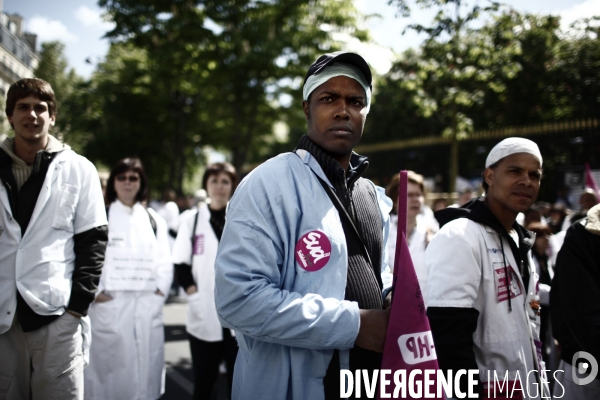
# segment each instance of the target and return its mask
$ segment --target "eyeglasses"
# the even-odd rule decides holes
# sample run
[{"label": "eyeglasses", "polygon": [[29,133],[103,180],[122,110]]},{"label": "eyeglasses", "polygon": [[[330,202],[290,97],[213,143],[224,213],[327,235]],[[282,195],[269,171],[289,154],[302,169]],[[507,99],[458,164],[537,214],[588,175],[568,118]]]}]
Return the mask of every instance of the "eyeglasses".
[{"label": "eyeglasses", "polygon": [[128,180],[133,183],[136,182],[138,182],[140,178],[136,175],[128,175],[130,176],[122,175],[118,175],[117,177],[116,175],[116,180],[120,182],[124,182],[124,181]]}]

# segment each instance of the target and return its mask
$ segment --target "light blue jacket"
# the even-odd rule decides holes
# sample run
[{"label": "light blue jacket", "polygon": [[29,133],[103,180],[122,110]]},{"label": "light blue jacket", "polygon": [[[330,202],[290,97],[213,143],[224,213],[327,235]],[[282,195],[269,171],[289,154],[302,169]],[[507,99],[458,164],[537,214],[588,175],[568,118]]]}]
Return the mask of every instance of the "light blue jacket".
[{"label": "light blue jacket", "polygon": [[[341,368],[348,368],[348,350],[354,346],[360,324],[358,303],[344,300],[347,272],[347,255],[346,242],[339,214],[315,175],[330,183],[317,161],[306,151],[300,150],[296,153],[286,153],[271,159],[256,169],[241,182],[229,205],[226,224],[217,254],[215,295],[218,314],[223,325],[235,330],[239,346],[239,350],[235,367],[232,399],[278,399],[316,400],[324,398],[323,380],[334,350],[339,348]],[[302,268],[295,258],[295,249],[298,241],[307,233],[316,230],[324,232],[331,244],[331,253],[327,264],[320,270],[309,272]],[[382,188],[375,186],[383,224],[384,252],[389,230],[389,212],[392,206],[391,200],[386,197]],[[384,253],[381,266],[384,290],[390,286],[392,278]]]}]

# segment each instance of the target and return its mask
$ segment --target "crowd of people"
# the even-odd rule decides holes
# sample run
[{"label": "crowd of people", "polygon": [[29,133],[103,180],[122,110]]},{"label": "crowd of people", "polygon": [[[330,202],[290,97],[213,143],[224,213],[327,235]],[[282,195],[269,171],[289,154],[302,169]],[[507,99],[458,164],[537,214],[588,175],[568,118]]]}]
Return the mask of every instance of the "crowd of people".
[{"label": "crowd of people", "polygon": [[148,184],[145,172],[140,160],[135,158],[127,158],[117,162],[104,186],[104,196],[108,221],[108,241],[102,273],[95,300],[90,306],[88,313],[92,328],[92,342],[89,365],[84,372],[84,399],[158,399],[165,391],[163,303],[170,292],[173,279],[183,288],[188,305],[186,322],[194,374],[194,399],[212,399],[213,389],[218,377],[221,361],[225,362],[230,387],[238,348],[232,331],[222,327],[217,316],[214,297],[214,266],[217,250],[225,224],[225,210],[237,183],[237,173],[230,163],[217,163],[207,166],[201,185],[207,196],[198,200],[193,208],[181,213],[175,202],[174,191],[165,191],[162,203],[155,203],[156,211],[148,205]]},{"label": "crowd of people", "polygon": [[[172,192],[165,192],[162,203],[148,208],[148,180],[140,159],[124,158],[115,165],[102,188],[94,166],[48,133],[58,114],[51,85],[39,79],[24,79],[10,86],[5,111],[16,135],[2,142],[0,151],[0,325],[0,399],[159,399],[165,388],[163,307],[175,278],[187,302],[186,324],[194,373],[194,399],[210,399],[223,362],[232,399],[340,399],[340,369],[375,371],[380,368],[389,318],[397,230],[400,175],[394,176],[385,190],[362,177],[370,161],[352,151],[362,135],[371,100],[372,76],[367,62],[357,54],[340,52],[323,55],[308,69],[303,86],[303,109],[308,129],[293,151],[266,161],[239,183],[235,169],[228,162],[207,165],[195,206],[181,214]],[[486,160],[481,197],[466,189],[452,206],[441,200],[426,206],[424,176],[409,170],[407,177],[407,241],[426,309],[441,370],[479,369],[479,395],[491,387],[488,370],[503,377],[526,398],[540,398],[597,399],[600,391],[598,378],[583,386],[572,371],[581,367],[575,356],[583,351],[600,359],[600,270],[599,263],[600,207],[594,190],[583,191],[579,210],[569,210],[562,204],[535,203],[542,178],[543,157],[533,140],[509,137],[493,147]],[[501,387],[504,398],[518,398]],[[534,370],[535,380],[523,380]],[[575,301],[582,291],[585,303]]]}]

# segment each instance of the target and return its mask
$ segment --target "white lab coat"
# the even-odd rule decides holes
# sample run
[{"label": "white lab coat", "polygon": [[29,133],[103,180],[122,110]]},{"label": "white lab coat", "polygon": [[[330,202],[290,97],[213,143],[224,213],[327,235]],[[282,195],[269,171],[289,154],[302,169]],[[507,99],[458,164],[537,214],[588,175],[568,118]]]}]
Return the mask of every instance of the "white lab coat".
[{"label": "white lab coat", "polygon": [[[85,371],[85,396],[86,400],[99,399],[129,400],[140,399],[158,399],[164,392],[165,369],[164,364],[164,336],[163,305],[166,298],[155,293],[157,289],[166,295],[171,284],[173,272],[169,248],[166,222],[152,210],[146,211],[142,205],[137,203],[131,208],[126,206],[118,200],[111,204],[109,214],[109,243],[106,256],[107,262],[115,248],[150,249],[154,253],[156,283],[155,287],[143,291],[113,290],[104,273],[111,274],[108,270],[103,272],[98,292],[107,294],[114,299],[103,303],[93,302],[88,312],[92,322],[92,341],[89,367]],[[156,236],[152,230],[148,212],[151,213],[156,222],[157,229]],[[109,269],[111,265],[107,263],[104,268]]]},{"label": "white lab coat", "polygon": [[58,153],[50,164],[26,233],[21,237],[21,229],[17,221],[13,218],[7,190],[0,181],[0,334],[8,331],[12,324],[16,309],[17,297],[17,289],[30,308],[40,315],[60,315],[64,313],[70,299],[73,273],[75,265],[74,240],[75,235],[106,224],[106,216],[97,171],[90,161],[68,149]]},{"label": "white lab coat", "polygon": [[[493,381],[495,371],[502,381],[508,370],[508,380],[512,382],[516,379],[518,373],[523,387],[529,390],[530,398],[540,399],[534,372],[530,374],[527,382],[529,372],[544,369],[541,354],[537,355],[536,346],[541,346],[539,340],[540,316],[536,315],[530,304],[533,299],[539,301],[537,290],[538,276],[529,252],[529,286],[525,288],[509,244],[505,238],[501,247],[499,235],[492,228],[464,218],[460,218],[445,224],[432,240],[426,251],[426,266],[428,270],[427,295],[425,299],[427,307],[445,307],[474,308],[480,312],[476,330],[473,336],[475,357],[479,368],[479,378],[484,384],[488,383],[488,371]],[[497,277],[504,276],[502,248],[508,265],[515,271],[510,289],[517,295],[512,300],[512,313],[508,309],[508,300],[499,301],[498,292],[505,293],[498,285]],[[546,385],[546,397],[549,392]]]},{"label": "white lab coat", "polygon": [[[162,218],[166,221],[168,230],[173,230],[171,231],[177,232],[179,227],[180,220],[180,216],[179,209],[175,202],[170,201],[164,204],[157,212]],[[168,237],[170,248],[172,249],[175,242],[175,238],[170,235]]]},{"label": "white lab coat", "polygon": [[[210,223],[210,212],[206,204],[201,204],[197,213],[188,213],[181,222],[173,250],[173,264],[192,264],[192,274],[198,291],[188,297],[188,302],[186,322],[186,330],[193,336],[204,341],[213,342],[223,340],[222,327],[216,311],[214,290],[215,284],[215,273],[214,266],[219,243]],[[195,232],[196,251],[192,255],[192,230],[197,216],[198,220]]]}]

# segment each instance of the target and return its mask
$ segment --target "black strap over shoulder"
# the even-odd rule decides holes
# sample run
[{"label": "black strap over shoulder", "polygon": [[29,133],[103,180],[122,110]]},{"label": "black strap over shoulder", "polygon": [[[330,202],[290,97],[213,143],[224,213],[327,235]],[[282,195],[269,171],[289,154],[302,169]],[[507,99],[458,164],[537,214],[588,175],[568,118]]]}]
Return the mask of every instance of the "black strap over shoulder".
[{"label": "black strap over shoulder", "polygon": [[[338,216],[344,235],[348,260],[347,269],[345,300],[356,301],[361,309],[382,309],[383,303],[381,298],[383,283],[381,272],[381,264],[384,246],[383,239],[383,230],[380,207],[377,202],[377,194],[373,189],[373,185],[360,179],[360,173],[355,174],[355,179],[349,178],[350,171],[355,171],[350,166],[346,175],[338,162],[331,158],[308,140],[306,144],[318,156],[314,157],[325,174],[322,178],[313,168],[307,166],[322,186],[330,201],[330,205],[322,204],[323,207],[335,207],[338,212]],[[302,148],[294,152],[309,151]],[[334,188],[329,184],[328,180],[333,184]]]},{"label": "black strap over shoulder", "polygon": [[144,207],[148,215],[150,222],[151,226],[155,236],[157,236],[157,225],[156,221],[148,210],[148,209]]},{"label": "black strap over shoulder", "polygon": [[356,236],[361,244],[361,248],[370,266],[373,267],[372,261],[362,238],[354,222],[341,202],[341,201],[337,195],[325,181],[317,175],[315,174],[319,181],[322,186],[341,216],[343,216],[352,228],[352,231]]},{"label": "black strap over shoulder", "polygon": [[[157,225],[156,221],[152,215],[150,213],[146,207],[144,207],[145,211],[147,212],[152,229],[155,236],[156,238],[157,234]],[[107,217],[108,219],[110,206],[106,206],[105,208]]]},{"label": "black strap over shoulder", "polygon": [[198,208],[194,221],[191,238],[192,246],[192,255],[194,251],[195,239],[195,232],[197,228],[198,221],[200,212],[200,208]]}]

